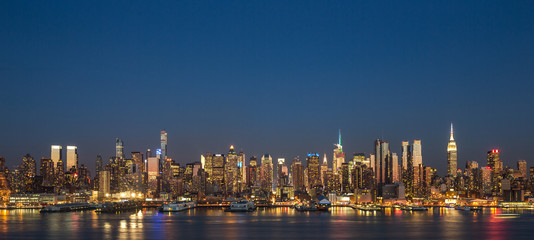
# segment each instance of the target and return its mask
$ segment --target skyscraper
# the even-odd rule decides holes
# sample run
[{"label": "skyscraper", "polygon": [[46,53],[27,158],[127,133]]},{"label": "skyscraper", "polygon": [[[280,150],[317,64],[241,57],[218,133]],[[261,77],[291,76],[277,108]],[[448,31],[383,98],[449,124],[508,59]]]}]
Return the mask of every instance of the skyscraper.
[{"label": "skyscraper", "polygon": [[422,149],[421,140],[414,140],[413,143],[412,147],[413,165],[415,167],[417,167],[423,163],[422,160]]},{"label": "skyscraper", "polygon": [[164,129],[163,131],[161,131],[160,139],[161,147],[161,157],[164,161],[167,157],[167,133]]},{"label": "skyscraper", "polygon": [[306,161],[307,159],[308,178],[308,182],[309,186],[307,187],[310,189],[320,186],[322,182],[320,178],[320,165],[319,161],[320,158],[318,153],[309,153],[308,152]]},{"label": "skyscraper", "polygon": [[524,160],[518,160],[517,165],[518,171],[520,174],[520,176],[526,179],[528,175],[528,173],[527,162]]},{"label": "skyscraper", "polygon": [[390,154],[389,149],[389,144],[387,141],[379,140],[379,139],[375,141],[375,154],[376,158],[375,163],[375,175],[378,183],[392,183],[392,163]]},{"label": "skyscraper", "polygon": [[57,162],[61,159],[62,161],[62,146],[56,145],[52,145],[51,148],[51,158],[55,166],[56,164],[57,166]]},{"label": "skyscraper", "polygon": [[447,148],[447,172],[449,176],[456,176],[457,168],[457,148],[456,143],[454,139],[453,132],[453,126],[451,122],[450,139]]},{"label": "skyscraper", "polygon": [[493,173],[500,173],[503,167],[502,163],[500,160],[499,153],[499,149],[492,149],[492,150],[487,152],[487,162],[488,168],[489,166]]},{"label": "skyscraper", "polygon": [[75,146],[67,146],[67,171],[70,171],[71,168],[77,169],[78,167],[78,160],[77,147]]},{"label": "skyscraper", "polygon": [[302,164],[299,158],[300,157],[295,157],[291,166],[292,180],[295,191],[304,191],[305,187],[304,182],[304,170],[302,166]]},{"label": "skyscraper", "polygon": [[267,192],[271,192],[272,190],[273,176],[273,168],[272,157],[267,153],[262,156],[261,161],[261,189]]},{"label": "skyscraper", "polygon": [[407,141],[402,141],[402,171],[406,171],[408,168],[408,160],[409,142]]},{"label": "skyscraper", "polygon": [[336,175],[340,173],[338,171],[341,167],[342,163],[346,162],[345,161],[345,154],[343,151],[341,141],[341,134],[339,129],[338,142],[339,143],[335,144],[336,148],[333,151],[333,158],[332,162],[333,166],[332,167],[334,175]]},{"label": "skyscraper", "polygon": [[123,159],[125,158],[123,150],[124,148],[122,140],[121,140],[118,138],[116,138],[116,158]]}]

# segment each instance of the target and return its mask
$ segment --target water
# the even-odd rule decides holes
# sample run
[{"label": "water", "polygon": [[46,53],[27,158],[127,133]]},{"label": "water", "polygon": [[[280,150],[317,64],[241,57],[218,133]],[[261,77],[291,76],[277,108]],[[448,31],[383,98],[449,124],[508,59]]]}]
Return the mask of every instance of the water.
[{"label": "water", "polygon": [[[127,212],[115,214],[103,214],[90,211],[80,212],[40,214],[37,210],[0,210],[0,239],[173,239],[349,239],[492,239],[532,239],[534,224],[534,212],[529,210],[523,211],[507,211],[499,209],[485,209],[481,212],[468,212],[445,208],[435,208],[425,212],[405,212],[395,209],[377,213],[363,212],[347,208],[333,208],[331,212],[297,212],[290,208],[261,208],[251,213],[230,213],[214,208],[197,208],[186,212],[172,213],[160,213],[151,209],[146,209],[136,212]],[[514,213],[518,215],[501,215],[505,213]]]}]

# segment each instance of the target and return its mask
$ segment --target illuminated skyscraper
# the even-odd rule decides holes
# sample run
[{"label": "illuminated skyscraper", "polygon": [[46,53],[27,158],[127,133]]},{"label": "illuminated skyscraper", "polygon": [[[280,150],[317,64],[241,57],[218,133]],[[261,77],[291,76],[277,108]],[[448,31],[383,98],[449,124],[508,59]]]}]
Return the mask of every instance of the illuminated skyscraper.
[{"label": "illuminated skyscraper", "polygon": [[324,155],[323,162],[320,167],[320,176],[322,185],[325,186],[327,183],[324,181],[326,173],[328,170],[328,165],[326,153]]},{"label": "illuminated skyscraper", "polygon": [[75,146],[67,146],[67,171],[70,171],[71,168],[77,169],[78,167],[78,160],[77,147]]},{"label": "illuminated skyscraper", "polygon": [[162,131],[161,132],[160,140],[161,144],[161,157],[164,161],[167,157],[167,132],[164,130]]},{"label": "illuminated skyscraper", "polygon": [[320,178],[320,168],[319,161],[320,158],[318,153],[309,153],[307,154],[307,158],[308,180],[308,188],[311,189],[319,186],[323,183],[322,182]]},{"label": "illuminated skyscraper", "polygon": [[238,185],[238,181],[240,176],[237,161],[237,155],[234,149],[234,146],[232,145],[229,150],[228,154],[226,158],[225,167],[225,175],[226,191],[230,193],[238,192],[240,190],[236,188],[239,186]]},{"label": "illuminated skyscraper", "polygon": [[407,141],[402,141],[402,171],[406,171],[408,168],[408,160],[409,142]]},{"label": "illuminated skyscraper", "polygon": [[524,160],[518,160],[517,165],[518,171],[520,174],[520,176],[526,179],[527,179],[528,173],[527,162]]},{"label": "illuminated skyscraper", "polygon": [[389,149],[389,142],[381,140],[375,140],[375,154],[376,158],[375,165],[375,175],[378,183],[392,183],[392,164],[391,157]]},{"label": "illuminated skyscraper", "polygon": [[448,171],[447,172],[449,176],[456,176],[457,168],[457,147],[453,134],[453,126],[451,122],[451,126],[450,139],[447,148],[447,167]]},{"label": "illuminated skyscraper", "polygon": [[499,173],[502,171],[503,165],[501,161],[500,160],[499,153],[499,149],[492,149],[492,150],[487,152],[487,164],[490,169],[495,173]]},{"label": "illuminated skyscraper", "polygon": [[267,192],[271,192],[272,191],[273,177],[273,168],[272,157],[268,154],[267,153],[262,156],[261,161],[262,165],[261,166],[261,189]]},{"label": "illuminated skyscraper", "polygon": [[118,138],[116,138],[116,158],[123,159],[125,158],[123,150],[124,148],[122,140],[121,140]]},{"label": "illuminated skyscraper", "polygon": [[339,143],[335,144],[336,148],[333,151],[333,158],[332,162],[333,166],[332,167],[334,175],[336,175],[340,173],[338,171],[341,167],[342,163],[346,162],[345,161],[345,154],[343,151],[341,141],[341,134],[339,129],[338,142]]},{"label": "illuminated skyscraper", "polygon": [[62,146],[56,145],[52,145],[51,148],[51,158],[55,166],[60,159],[63,160],[62,157]]},{"label": "illuminated skyscraper", "polygon": [[302,166],[302,164],[299,158],[295,157],[291,166],[292,180],[292,181],[295,191],[303,191],[305,190],[304,177],[304,170]]},{"label": "illuminated skyscraper", "polygon": [[414,140],[413,143],[412,147],[413,165],[414,167],[418,167],[419,165],[423,164],[422,159],[422,149],[421,140]]}]

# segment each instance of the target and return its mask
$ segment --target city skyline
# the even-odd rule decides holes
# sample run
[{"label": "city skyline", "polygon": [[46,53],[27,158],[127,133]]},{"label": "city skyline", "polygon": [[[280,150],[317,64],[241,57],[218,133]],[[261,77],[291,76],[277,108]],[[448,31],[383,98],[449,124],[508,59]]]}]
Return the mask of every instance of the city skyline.
[{"label": "city skyline", "polygon": [[99,153],[105,160],[114,153],[113,140],[118,137],[124,141],[126,153],[158,148],[161,144],[157,132],[164,130],[169,133],[168,156],[183,164],[195,161],[206,151],[224,151],[230,144],[260,157],[265,152],[288,159],[312,151],[331,156],[338,129],[342,129],[345,153],[373,152],[373,140],[384,139],[390,143],[390,151],[401,153],[401,141],[421,140],[424,162],[444,173],[447,166],[448,125],[454,121],[459,169],[468,161],[483,162],[488,149],[500,149],[505,166],[523,158],[531,164],[530,150],[534,133],[533,89],[534,41],[534,6],[526,2],[440,2],[417,1],[412,3],[316,2],[303,5],[295,2],[221,2],[212,4],[173,2],[156,4],[95,2],[74,4],[60,1],[52,3],[12,1],[2,4],[0,29],[0,66],[0,78],[6,91],[0,96],[0,109],[4,110],[0,123],[0,153],[11,168],[27,153],[37,158],[49,156],[49,145],[78,146],[78,160],[94,170],[94,160]]},{"label": "city skyline", "polygon": [[[57,154],[59,149],[65,168],[68,169],[67,159],[69,155],[67,151],[72,149],[76,151],[76,160],[71,160],[76,162],[80,165],[85,165],[93,174],[95,171],[95,160],[99,157],[103,157],[105,163],[107,159],[114,157],[125,158],[133,158],[132,153],[145,152],[150,149],[154,157],[157,153],[155,152],[160,149],[159,147],[165,146],[168,152],[167,143],[167,132],[163,129],[160,135],[161,145],[157,144],[152,148],[129,150],[126,144],[126,150],[123,142],[121,138],[116,138],[116,142],[114,150],[112,154],[108,156],[99,153],[92,159],[86,161],[80,162],[78,156],[77,149],[79,146],[65,146],[64,152],[61,145],[50,145],[48,157],[45,153],[42,157],[28,153],[23,154],[24,157],[28,154],[37,159],[40,158],[52,159],[55,165],[57,160],[54,154]],[[446,151],[445,161],[446,159],[445,168],[443,170],[433,165],[433,161],[430,161],[422,156],[424,152],[424,142],[422,143],[421,139],[406,139],[409,142],[413,141],[417,147],[414,153],[414,166],[422,163],[427,166],[437,169],[440,176],[445,176],[449,175],[448,164],[448,152],[451,146],[445,146]],[[245,148],[238,148],[238,150],[257,157],[266,154],[273,156],[273,158],[282,158],[292,159],[295,157],[300,157],[304,159],[308,153],[316,153],[325,154],[324,158],[328,160],[328,166],[331,168],[335,161],[333,157],[327,157],[326,153],[310,150],[303,153],[295,154],[289,156],[276,154],[266,151],[259,153],[255,153],[247,152]],[[198,159],[194,159],[187,161],[179,161],[184,158],[169,156],[169,158],[184,166],[189,163],[197,162],[201,162],[204,153],[208,152],[225,154],[227,150],[215,151],[209,149],[200,153]],[[400,142],[398,151],[394,148],[396,144],[391,142],[386,139],[380,139],[378,138],[372,141],[385,141],[388,145],[389,153],[403,156],[403,145],[405,141]],[[479,160],[468,160],[462,161],[456,163],[456,169],[462,169],[469,162],[475,161],[482,165],[486,161],[486,157],[485,153],[494,149],[500,149],[492,147],[482,151],[484,157]],[[347,154],[342,159],[350,159],[352,154],[363,153],[369,158],[369,154],[374,154],[375,148],[368,151],[358,151],[346,152],[342,151],[343,154]],[[340,149],[341,143],[341,129],[338,129],[338,143],[333,144],[332,150],[336,153]],[[518,161],[526,159],[524,158],[512,160],[503,161],[504,166],[513,166]],[[15,169],[20,163],[20,158],[19,161],[6,161],[6,166]],[[453,123],[451,123],[449,145],[452,140],[454,143],[453,130]],[[396,164],[403,166],[403,161],[401,158]],[[166,155],[166,150],[161,150],[161,155]],[[227,145],[233,150],[235,144]],[[290,160],[285,164],[290,165],[294,162]],[[245,160],[248,165],[248,159],[245,159]]]}]

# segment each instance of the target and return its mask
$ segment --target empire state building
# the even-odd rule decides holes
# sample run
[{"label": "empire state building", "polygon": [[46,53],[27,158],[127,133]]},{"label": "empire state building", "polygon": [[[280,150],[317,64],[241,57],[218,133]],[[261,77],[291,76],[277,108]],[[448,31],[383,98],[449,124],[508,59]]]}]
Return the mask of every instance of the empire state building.
[{"label": "empire state building", "polygon": [[453,125],[451,122],[450,139],[447,148],[447,170],[449,176],[456,176],[457,168],[457,147],[453,134]]}]

